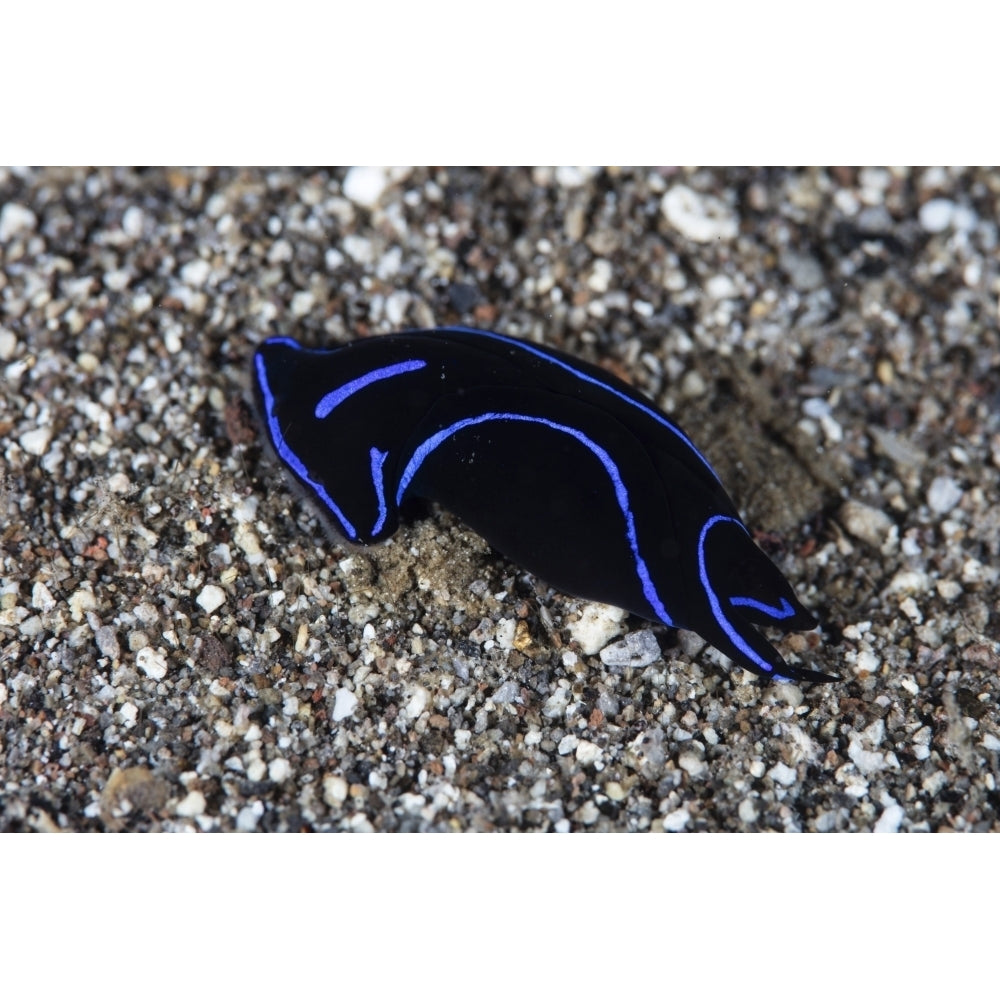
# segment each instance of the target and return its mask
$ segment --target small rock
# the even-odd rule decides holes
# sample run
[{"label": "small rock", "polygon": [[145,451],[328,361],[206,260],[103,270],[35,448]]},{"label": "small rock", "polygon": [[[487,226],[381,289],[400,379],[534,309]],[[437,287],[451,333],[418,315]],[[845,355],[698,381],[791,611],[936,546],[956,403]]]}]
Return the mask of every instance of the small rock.
[{"label": "small rock", "polygon": [[167,675],[167,660],[163,651],[159,649],[154,650],[151,646],[145,646],[136,653],[136,666],[152,679],[161,680]]},{"label": "small rock", "polygon": [[779,762],[772,767],[768,773],[774,782],[785,787],[789,787],[797,782],[797,773],[794,769],[783,763]]},{"label": "small rock", "polygon": [[5,362],[12,359],[17,347],[17,339],[13,332],[9,330],[0,328],[0,360]]},{"label": "small rock", "polygon": [[213,584],[209,584],[204,587],[196,599],[196,603],[200,605],[206,613],[211,614],[225,603],[226,599],[226,594],[223,589]]},{"label": "small rock", "polygon": [[102,655],[112,660],[116,660],[120,658],[120,648],[115,629],[111,626],[105,625],[99,627],[95,633],[95,638],[98,648]]},{"label": "small rock", "polygon": [[31,210],[14,202],[7,202],[0,211],[0,243],[6,243],[12,236],[25,231],[33,231],[37,224],[37,218]]},{"label": "small rock", "polygon": [[351,715],[355,710],[359,704],[358,699],[353,692],[345,688],[340,688],[336,693],[334,706],[332,714],[332,718],[334,722],[339,722]]},{"label": "small rock", "polygon": [[351,201],[356,204],[368,209],[374,208],[391,182],[389,172],[385,167],[371,166],[357,166],[351,168],[345,176],[342,187],[342,193]]},{"label": "small rock", "polygon": [[584,607],[579,619],[568,626],[572,639],[577,642],[585,655],[593,655],[597,653],[622,631],[622,624],[627,614],[624,610],[607,605],[591,602]]},{"label": "small rock", "polygon": [[122,229],[125,234],[132,239],[136,239],[142,236],[145,218],[143,210],[137,206],[133,205],[126,209],[122,217]]},{"label": "small rock", "polygon": [[621,640],[606,647],[600,651],[600,659],[606,666],[642,668],[651,664],[660,658],[661,650],[651,629],[645,629],[630,633]]},{"label": "small rock", "polygon": [[205,812],[206,802],[204,795],[200,791],[194,790],[186,795],[177,805],[175,809],[176,816],[185,817],[194,817],[202,815]]},{"label": "small rock", "polygon": [[251,832],[255,830],[264,812],[264,808],[263,803],[258,800],[246,806],[238,812],[236,823],[236,829],[240,832]]},{"label": "small rock", "polygon": [[86,612],[95,610],[97,606],[97,602],[89,583],[83,585],[69,597],[69,603],[71,615],[74,621],[78,622],[82,621]]},{"label": "small rock", "polygon": [[932,511],[938,514],[947,514],[961,501],[964,491],[958,482],[950,476],[939,476],[932,481],[927,494],[927,502]]},{"label": "small rock", "polygon": [[955,203],[947,199],[935,198],[927,202],[919,210],[919,220],[922,228],[928,232],[935,233],[942,232],[950,226],[955,210]]},{"label": "small rock", "polygon": [[291,766],[287,760],[279,757],[271,760],[268,766],[268,775],[271,781],[275,783],[281,783],[289,779],[292,774],[292,770]]},{"label": "small rock", "polygon": [[42,456],[47,452],[52,436],[52,429],[48,427],[37,427],[22,433],[19,438],[19,442],[22,448],[31,455]]},{"label": "small rock", "polygon": [[734,239],[738,231],[738,221],[736,215],[719,199],[709,195],[698,193],[685,185],[676,184],[663,195],[661,202],[661,210],[668,223],[690,240],[701,243]]},{"label": "small rock", "polygon": [[51,611],[56,605],[56,601],[47,587],[44,583],[39,581],[33,585],[31,603],[33,607],[40,611],[45,612]]},{"label": "small rock", "polygon": [[902,806],[885,793],[883,797],[884,810],[874,826],[874,833],[896,833],[905,817],[905,812]]},{"label": "small rock", "polygon": [[681,753],[678,758],[678,766],[693,778],[697,778],[705,772],[706,768],[706,764],[704,760],[695,753]]},{"label": "small rock", "polygon": [[347,797],[348,793],[348,783],[341,775],[327,775],[323,780],[323,798],[327,805],[333,808],[337,808],[343,804]]},{"label": "small rock", "polygon": [[664,816],[662,821],[663,829],[668,832],[680,832],[685,828],[690,820],[690,815],[687,809],[681,808],[671,812]]},{"label": "small rock", "polygon": [[186,263],[181,269],[180,274],[181,280],[190,287],[197,288],[204,286],[211,272],[211,264],[206,260],[199,258]]},{"label": "small rock", "polygon": [[845,530],[851,535],[876,548],[880,548],[886,541],[893,526],[893,520],[884,512],[858,501],[848,500],[842,506],[839,513],[839,518]]}]

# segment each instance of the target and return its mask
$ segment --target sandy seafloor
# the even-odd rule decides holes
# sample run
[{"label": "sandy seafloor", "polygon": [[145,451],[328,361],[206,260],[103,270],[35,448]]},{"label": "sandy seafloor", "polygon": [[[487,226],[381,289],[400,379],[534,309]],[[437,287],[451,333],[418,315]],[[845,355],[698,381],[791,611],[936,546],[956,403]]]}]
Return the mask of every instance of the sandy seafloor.
[{"label": "sandy seafloor", "polygon": [[[998,584],[1000,431],[998,173],[972,170],[359,170],[0,170],[0,734],[2,830],[564,830],[929,831],[998,829]],[[733,666],[698,638],[610,612],[546,587],[443,512],[407,527],[380,549],[351,549],[333,540],[266,450],[246,399],[251,352],[266,335],[287,334],[315,347],[397,329],[460,322],[552,344],[607,367],[664,405],[710,458],[757,538],[823,622],[820,630],[779,641],[786,658],[842,677],[830,685],[767,684]]]}]

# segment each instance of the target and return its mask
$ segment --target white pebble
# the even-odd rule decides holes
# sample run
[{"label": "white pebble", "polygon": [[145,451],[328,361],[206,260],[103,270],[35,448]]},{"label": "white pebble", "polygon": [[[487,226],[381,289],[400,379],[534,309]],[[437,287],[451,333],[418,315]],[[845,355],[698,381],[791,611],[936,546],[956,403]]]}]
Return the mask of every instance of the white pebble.
[{"label": "white pebble", "polygon": [[504,683],[495,690],[490,700],[496,705],[503,704],[522,703],[521,690],[521,685],[519,681],[511,680]]},{"label": "white pebble", "polygon": [[404,715],[413,720],[417,719],[426,709],[430,699],[428,691],[424,688],[418,685],[414,685],[411,689],[410,697],[404,709]]},{"label": "white pebble", "polygon": [[546,701],[541,712],[545,718],[553,719],[561,717],[565,713],[570,701],[570,690],[567,688],[559,687]]},{"label": "white pebble", "polygon": [[204,795],[199,791],[193,790],[178,803],[175,810],[176,815],[183,817],[194,817],[202,815],[205,812],[206,802]]},{"label": "white pebble", "polygon": [[598,172],[594,167],[560,166],[555,169],[555,180],[558,186],[569,189],[581,187]]},{"label": "white pebble", "polygon": [[854,669],[856,673],[861,674],[863,673],[872,674],[876,673],[880,667],[880,660],[871,649],[863,649],[858,651],[855,661]]},{"label": "white pebble", "polygon": [[210,275],[211,267],[208,261],[200,258],[187,262],[181,269],[180,274],[181,279],[187,286],[195,288],[202,287],[205,283]]},{"label": "white pebble", "polygon": [[37,223],[37,219],[34,213],[26,207],[9,201],[0,212],[0,243],[5,243],[15,234],[25,231],[33,231]]},{"label": "white pebble", "polygon": [[309,314],[312,310],[315,304],[315,299],[313,293],[307,290],[297,291],[292,297],[291,304],[291,311],[293,316],[297,318],[301,318]]},{"label": "white pebble", "polygon": [[287,760],[279,757],[271,760],[268,766],[268,775],[271,781],[275,783],[282,783],[292,776],[292,770],[291,766]]},{"label": "white pebble", "polygon": [[258,800],[246,806],[238,812],[236,823],[236,829],[241,832],[251,832],[255,830],[264,812],[264,808],[263,803]]},{"label": "white pebble", "polygon": [[722,201],[712,196],[698,193],[685,185],[676,184],[666,192],[661,201],[661,211],[668,222],[684,236],[696,242],[707,243],[719,240],[732,240],[738,233],[738,219]]},{"label": "white pebble", "polygon": [[103,283],[105,287],[114,292],[121,292],[127,288],[131,280],[131,276],[130,272],[124,269],[117,269],[105,273],[103,277]]},{"label": "white pebble", "polygon": [[948,228],[952,221],[955,210],[955,204],[950,199],[936,198],[927,202],[919,209],[919,221],[924,230],[933,233],[941,232]]},{"label": "white pebble", "polygon": [[327,775],[323,781],[323,798],[326,804],[334,808],[338,807],[346,800],[348,793],[348,783],[341,775]]},{"label": "white pebble", "polygon": [[390,182],[389,172],[386,168],[375,166],[357,166],[350,169],[344,179],[342,190],[343,194],[351,201],[358,205],[370,209],[377,204]]},{"label": "white pebble", "polygon": [[602,752],[598,745],[590,741],[584,740],[580,740],[577,746],[575,755],[578,762],[584,766],[593,764],[600,760]]},{"label": "white pebble", "polygon": [[861,775],[868,775],[884,769],[885,759],[882,753],[867,750],[863,748],[859,739],[853,738],[849,744],[848,755]]},{"label": "white pebble", "polygon": [[569,625],[570,637],[578,643],[585,655],[593,655],[597,653],[622,631],[622,623],[628,614],[622,609],[598,603],[589,603],[583,609],[579,620]]},{"label": "white pebble", "polygon": [[251,781],[256,782],[263,781],[267,772],[267,768],[264,762],[258,758],[249,761],[246,765],[246,772],[247,776]]},{"label": "white pebble", "polygon": [[613,275],[613,269],[610,261],[604,258],[600,258],[594,261],[591,273],[587,280],[587,284],[590,289],[596,293],[602,294],[608,291]]},{"label": "white pebble", "polygon": [[728,275],[722,274],[716,274],[705,282],[705,291],[708,296],[715,300],[723,300],[735,298],[738,294],[738,290],[736,284]]},{"label": "white pebble", "polygon": [[393,292],[386,298],[385,305],[385,314],[387,319],[391,325],[396,326],[402,324],[411,300],[411,294],[405,291],[399,290]]},{"label": "white pebble", "polygon": [[75,622],[81,622],[86,612],[95,610],[97,606],[97,602],[94,594],[89,584],[85,584],[71,595],[68,602],[70,607],[71,616]]},{"label": "white pebble", "polygon": [[142,235],[144,224],[144,214],[142,209],[137,206],[131,206],[123,213],[122,222],[122,229],[125,234],[132,239],[137,239]]},{"label": "white pebble", "polygon": [[697,778],[705,772],[707,766],[704,760],[694,753],[683,753],[679,755],[677,762],[680,768],[686,772],[693,778]]},{"label": "white pebble", "polygon": [[931,586],[931,579],[925,572],[918,570],[900,570],[894,576],[886,589],[886,594],[925,594]]},{"label": "white pebble", "polygon": [[851,535],[877,548],[881,547],[885,542],[893,525],[892,519],[884,512],[858,501],[848,500],[840,508],[840,519],[846,531]]},{"label": "white pebble", "polygon": [[36,582],[32,589],[32,597],[31,601],[32,607],[44,612],[52,610],[56,606],[56,601],[47,586],[42,582]]},{"label": "white pebble", "polygon": [[874,833],[893,833],[897,832],[905,816],[904,808],[886,793],[883,797],[883,802],[885,806],[883,813],[876,822],[874,828]]},{"label": "white pebble", "polygon": [[10,360],[13,356],[17,346],[17,339],[15,335],[12,331],[6,329],[0,328],[0,360],[5,362]]},{"label": "white pebble", "polygon": [[664,816],[662,822],[664,830],[668,832],[680,832],[685,828],[690,820],[690,813],[684,808],[680,808]]},{"label": "white pebble", "polygon": [[630,633],[621,640],[606,647],[600,651],[600,659],[607,666],[642,668],[660,659],[661,651],[654,634],[649,628],[639,631]]},{"label": "white pebble", "polygon": [[345,252],[356,262],[363,265],[373,264],[375,260],[375,246],[371,240],[358,234],[350,233],[343,237],[341,244]]},{"label": "white pebble", "polygon": [[359,703],[358,699],[353,692],[345,688],[340,688],[336,693],[334,706],[332,716],[333,722],[339,722],[351,715],[355,710]]},{"label": "white pebble", "polygon": [[48,427],[37,427],[23,433],[19,438],[19,442],[22,448],[31,455],[42,456],[47,452],[52,436],[52,430]]},{"label": "white pebble", "polygon": [[956,480],[947,476],[939,476],[933,480],[928,491],[927,498],[928,505],[935,513],[945,514],[951,511],[960,501],[963,495],[963,490]]},{"label": "white pebble", "polygon": [[162,680],[167,674],[167,658],[161,649],[154,650],[150,645],[140,649],[136,654],[136,666],[149,677],[156,680]]},{"label": "white pebble", "polygon": [[557,747],[557,752],[562,756],[568,755],[576,750],[580,742],[579,738],[574,734],[570,733],[563,737]]},{"label": "white pebble", "polygon": [[776,784],[786,787],[793,785],[797,780],[797,775],[796,770],[785,764],[780,761],[771,768],[768,774]]},{"label": "white pebble", "polygon": [[225,603],[226,599],[226,594],[223,589],[213,584],[209,584],[204,587],[196,599],[196,602],[203,608],[206,613],[211,614]]}]

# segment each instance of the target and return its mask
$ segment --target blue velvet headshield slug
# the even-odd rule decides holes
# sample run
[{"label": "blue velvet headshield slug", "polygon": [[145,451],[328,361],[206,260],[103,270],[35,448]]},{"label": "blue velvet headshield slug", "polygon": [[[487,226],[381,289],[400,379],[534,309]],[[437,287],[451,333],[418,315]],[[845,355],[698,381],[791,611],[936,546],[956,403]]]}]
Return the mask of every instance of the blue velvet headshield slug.
[{"label": "blue velvet headshield slug", "polygon": [[763,625],[787,632],[817,625],[777,568],[754,543],[711,466],[681,429],[637,391],[599,368],[555,350],[485,331],[453,327],[372,337],[330,350],[306,350],[289,337],[266,340],[254,356],[254,383],[267,434],[277,454],[339,532],[353,543],[375,543],[395,533],[401,504],[411,497],[438,502],[483,536],[499,551],[564,592],[621,607],[651,621],[693,630],[740,665],[762,676],[831,681],[828,675],[788,665],[756,628]]}]

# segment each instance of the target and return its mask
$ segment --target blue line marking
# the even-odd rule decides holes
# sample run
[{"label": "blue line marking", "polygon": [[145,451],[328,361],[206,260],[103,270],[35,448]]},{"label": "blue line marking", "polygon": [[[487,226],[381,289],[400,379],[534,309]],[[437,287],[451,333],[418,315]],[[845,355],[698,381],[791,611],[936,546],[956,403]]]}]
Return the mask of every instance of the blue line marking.
[{"label": "blue line marking", "polygon": [[717,474],[710,464],[684,432],[656,410],[632,398],[602,381],[576,369],[570,364],[550,355],[526,342],[490,331],[457,326],[440,328],[441,332],[459,332],[481,336],[519,348],[543,360],[559,367],[585,382],[589,383],[609,392],[625,402],[650,416],[677,437],[698,459],[717,482],[722,483]]},{"label": "blue line marking", "polygon": [[460,420],[442,429],[423,441],[414,452],[400,478],[396,496],[397,506],[401,503],[407,489],[422,464],[430,454],[449,438],[464,429],[492,421],[521,422],[539,424],[572,437],[586,447],[602,464],[612,482],[617,500],[626,522],[626,535],[645,597],[661,621],[668,626],[673,626],[673,620],[666,610],[654,586],[645,562],[640,554],[633,515],[630,508],[628,491],[623,482],[618,468],[607,451],[578,429],[542,418],[523,414],[500,412],[488,412],[477,416]]},{"label": "blue line marking", "polygon": [[[319,498],[340,522],[346,536],[352,541],[357,539],[357,531],[326,491],[322,485],[311,479],[304,465],[286,441],[278,421],[274,413],[274,397],[269,385],[265,361],[259,353],[255,357],[255,367],[264,403],[266,418],[272,441],[281,459],[306,483],[310,486]],[[299,348],[295,341],[285,341]]]},{"label": "blue line marking", "polygon": [[774,676],[776,680],[785,681],[789,679],[773,673],[773,667],[760,657],[746,642],[730,622],[723,611],[719,599],[710,583],[705,562],[704,545],[708,533],[717,523],[727,522],[735,524],[748,535],[745,526],[735,518],[724,515],[716,515],[709,518],[702,527],[698,543],[698,563],[700,579],[714,617],[722,629],[737,648],[763,671]]},{"label": "blue line marking", "polygon": [[383,466],[388,454],[373,446],[370,451],[372,479],[378,504],[379,515],[372,529],[372,536],[377,535],[385,523],[387,515],[387,507],[384,488],[383,471]]},{"label": "blue line marking", "polygon": [[753,608],[777,620],[781,620],[793,616],[796,612],[786,598],[782,598],[780,605],[776,607],[749,597],[731,597],[729,603],[733,606],[745,606]]},{"label": "blue line marking", "polygon": [[422,369],[427,363],[421,360],[413,360],[375,369],[363,375],[324,395],[316,406],[315,411],[316,418],[321,419],[325,418],[338,406],[352,395],[374,383],[397,375]]}]

